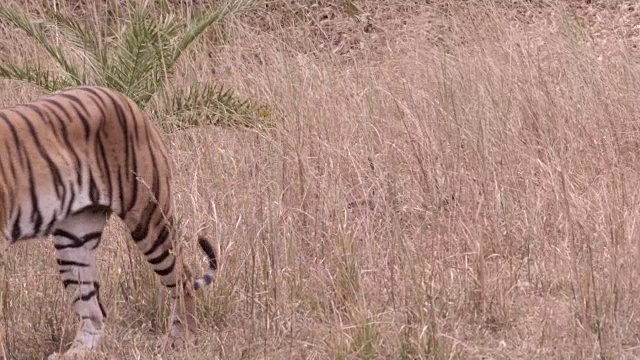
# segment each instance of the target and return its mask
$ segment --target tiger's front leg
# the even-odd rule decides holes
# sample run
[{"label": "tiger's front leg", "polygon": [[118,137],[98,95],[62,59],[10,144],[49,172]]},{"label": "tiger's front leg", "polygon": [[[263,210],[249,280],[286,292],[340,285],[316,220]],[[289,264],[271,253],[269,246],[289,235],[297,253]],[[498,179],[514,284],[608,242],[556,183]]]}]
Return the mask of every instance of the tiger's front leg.
[{"label": "tiger's front leg", "polygon": [[61,355],[54,353],[48,359],[80,359],[97,347],[103,331],[106,314],[99,298],[99,284],[97,280],[97,273],[95,257],[95,250],[98,246],[106,220],[106,213],[98,209],[90,209],[69,217],[57,224],[53,233],[57,262],[62,281],[72,300],[73,308],[81,320],[75,337],[68,351]]}]

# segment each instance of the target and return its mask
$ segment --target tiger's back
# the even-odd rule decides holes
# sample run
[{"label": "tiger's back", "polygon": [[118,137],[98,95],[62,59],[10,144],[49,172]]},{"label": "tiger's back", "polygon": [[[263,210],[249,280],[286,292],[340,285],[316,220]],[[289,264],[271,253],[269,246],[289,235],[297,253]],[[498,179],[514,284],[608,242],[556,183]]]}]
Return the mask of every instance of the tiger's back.
[{"label": "tiger's back", "polygon": [[[50,234],[52,221],[89,206],[106,206],[121,217],[138,202],[148,202],[152,194],[157,199],[170,193],[170,172],[165,147],[156,128],[131,100],[116,92],[105,88],[82,87],[68,90],[32,103],[0,110],[0,132],[4,149],[0,154],[0,172],[12,212],[2,222],[7,238],[15,240]],[[148,188],[155,182],[162,182],[154,187],[156,193],[150,194]],[[34,207],[33,189],[38,196]]]},{"label": "tiger's back", "polygon": [[[181,343],[193,325],[193,298],[190,291],[182,287],[189,275],[173,252],[174,236],[170,181],[171,174],[166,148],[156,127],[132,100],[117,92],[106,88],[85,86],[66,90],[34,102],[0,110],[0,201],[8,205],[0,208],[0,223],[6,239],[11,242],[52,234],[63,285],[73,294],[74,309],[82,321],[68,355],[75,355],[94,349],[101,334],[106,313],[100,302],[94,253],[100,242],[107,217],[113,213],[123,219],[133,239],[164,286],[174,292],[174,303],[170,323],[170,336]],[[212,282],[217,263],[212,247],[202,238],[199,243],[210,259],[209,272],[193,284],[196,288]],[[177,307],[177,301],[187,302],[185,307]]]}]

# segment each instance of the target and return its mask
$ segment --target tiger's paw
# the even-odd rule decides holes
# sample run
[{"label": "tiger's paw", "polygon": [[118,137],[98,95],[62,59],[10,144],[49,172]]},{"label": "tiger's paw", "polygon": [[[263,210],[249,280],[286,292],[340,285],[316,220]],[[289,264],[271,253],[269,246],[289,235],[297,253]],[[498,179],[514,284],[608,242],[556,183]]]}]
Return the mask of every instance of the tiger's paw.
[{"label": "tiger's paw", "polygon": [[74,348],[70,349],[64,353],[60,354],[55,352],[49,355],[47,359],[50,360],[78,360],[85,359],[88,353],[88,351],[84,349],[72,349]]},{"label": "tiger's paw", "polygon": [[195,344],[195,337],[191,331],[182,323],[176,320],[172,325],[166,339],[166,344],[171,350],[178,351],[182,351],[186,349],[186,348]]}]

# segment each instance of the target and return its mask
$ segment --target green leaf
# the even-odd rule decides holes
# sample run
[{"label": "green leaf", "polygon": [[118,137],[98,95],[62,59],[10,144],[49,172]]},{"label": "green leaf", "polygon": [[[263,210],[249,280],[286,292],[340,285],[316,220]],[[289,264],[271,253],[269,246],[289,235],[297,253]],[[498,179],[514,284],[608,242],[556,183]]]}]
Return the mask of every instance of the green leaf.
[{"label": "green leaf", "polygon": [[[0,17],[27,33],[61,67],[65,74],[61,76],[25,61],[23,65],[16,65],[0,56],[0,77],[30,82],[50,91],[55,91],[65,87],[90,83],[105,86],[119,91],[133,99],[139,106],[144,107],[160,92],[153,105],[166,108],[161,123],[165,128],[175,119],[174,129],[208,124],[251,127],[263,127],[269,125],[270,111],[246,99],[242,99],[231,90],[218,85],[195,83],[185,89],[166,86],[173,79],[178,61],[184,51],[212,25],[221,22],[229,16],[247,10],[252,7],[256,0],[230,0],[217,10],[203,11],[192,21],[179,18],[167,11],[158,11],[146,2],[130,1],[127,18],[118,18],[117,22],[102,26],[85,22],[45,7],[46,20],[37,22],[29,20],[26,14],[14,9],[0,7]],[[78,59],[69,52],[76,52],[82,62],[79,67],[68,59]],[[55,43],[49,39],[49,29],[57,35]]]},{"label": "green leaf", "polygon": [[156,91],[155,80],[153,74],[159,64],[157,42],[161,36],[157,25],[148,19],[146,10],[142,8],[133,13],[129,23],[120,35],[114,57],[108,73],[106,75],[106,85],[114,88],[129,96],[137,103],[141,105],[145,104]]},{"label": "green leaf", "polygon": [[163,128],[168,129],[180,130],[192,127],[206,125],[220,125],[236,127],[245,127],[254,128],[267,126],[269,114],[264,107],[260,107],[245,99],[240,99],[233,91],[222,86],[209,83],[203,83],[195,82],[188,89],[178,88],[172,89],[171,93],[165,92],[161,101],[164,109],[162,118],[159,122]]},{"label": "green leaf", "polygon": [[25,64],[21,67],[14,66],[9,61],[1,60],[0,63],[0,77],[6,79],[27,82],[40,87],[50,92],[54,92],[67,87],[73,86],[75,83],[62,76],[57,76],[46,70],[43,70],[38,64],[34,65]]},{"label": "green leaf", "polygon": [[74,84],[79,85],[84,83],[84,76],[80,74],[74,66],[67,60],[62,47],[55,44],[48,39],[44,32],[23,14],[14,9],[5,7],[0,7],[0,16],[28,34],[32,38],[40,44],[48,53],[63,69],[68,74],[70,81]]},{"label": "green leaf", "polygon": [[58,11],[55,11],[45,6],[45,12],[51,20],[50,23],[62,32],[68,41],[82,57],[85,61],[84,65],[90,69],[94,75],[105,74],[108,65],[107,47],[102,45],[100,39],[100,33],[98,28],[87,23],[83,23],[69,16],[67,16]]}]

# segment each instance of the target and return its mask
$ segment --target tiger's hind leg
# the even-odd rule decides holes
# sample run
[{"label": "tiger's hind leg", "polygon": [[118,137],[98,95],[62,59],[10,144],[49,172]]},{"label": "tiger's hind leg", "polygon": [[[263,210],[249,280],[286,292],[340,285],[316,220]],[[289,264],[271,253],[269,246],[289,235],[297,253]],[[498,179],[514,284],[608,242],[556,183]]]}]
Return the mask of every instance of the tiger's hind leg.
[{"label": "tiger's hind leg", "polygon": [[[188,281],[192,278],[189,270],[182,261],[180,257],[176,255],[173,248],[174,240],[173,220],[170,205],[165,203],[161,206],[151,200],[142,211],[131,211],[124,216],[124,220],[137,247],[142,253],[163,286],[169,290],[172,299],[171,312],[169,320],[169,330],[167,336],[168,345],[173,349],[181,350],[194,340],[193,332],[195,328],[195,299],[193,291],[193,284]],[[165,211],[160,211],[161,207]]]},{"label": "tiger's hind leg", "polygon": [[102,233],[109,213],[107,208],[91,207],[69,216],[55,225],[53,232],[54,243],[58,267],[64,286],[72,298],[73,307],[80,319],[80,324],[72,344],[68,351],[61,355],[54,353],[48,359],[79,359],[97,347],[103,330],[106,314],[99,298],[99,287],[95,257],[95,251],[100,242]]}]

